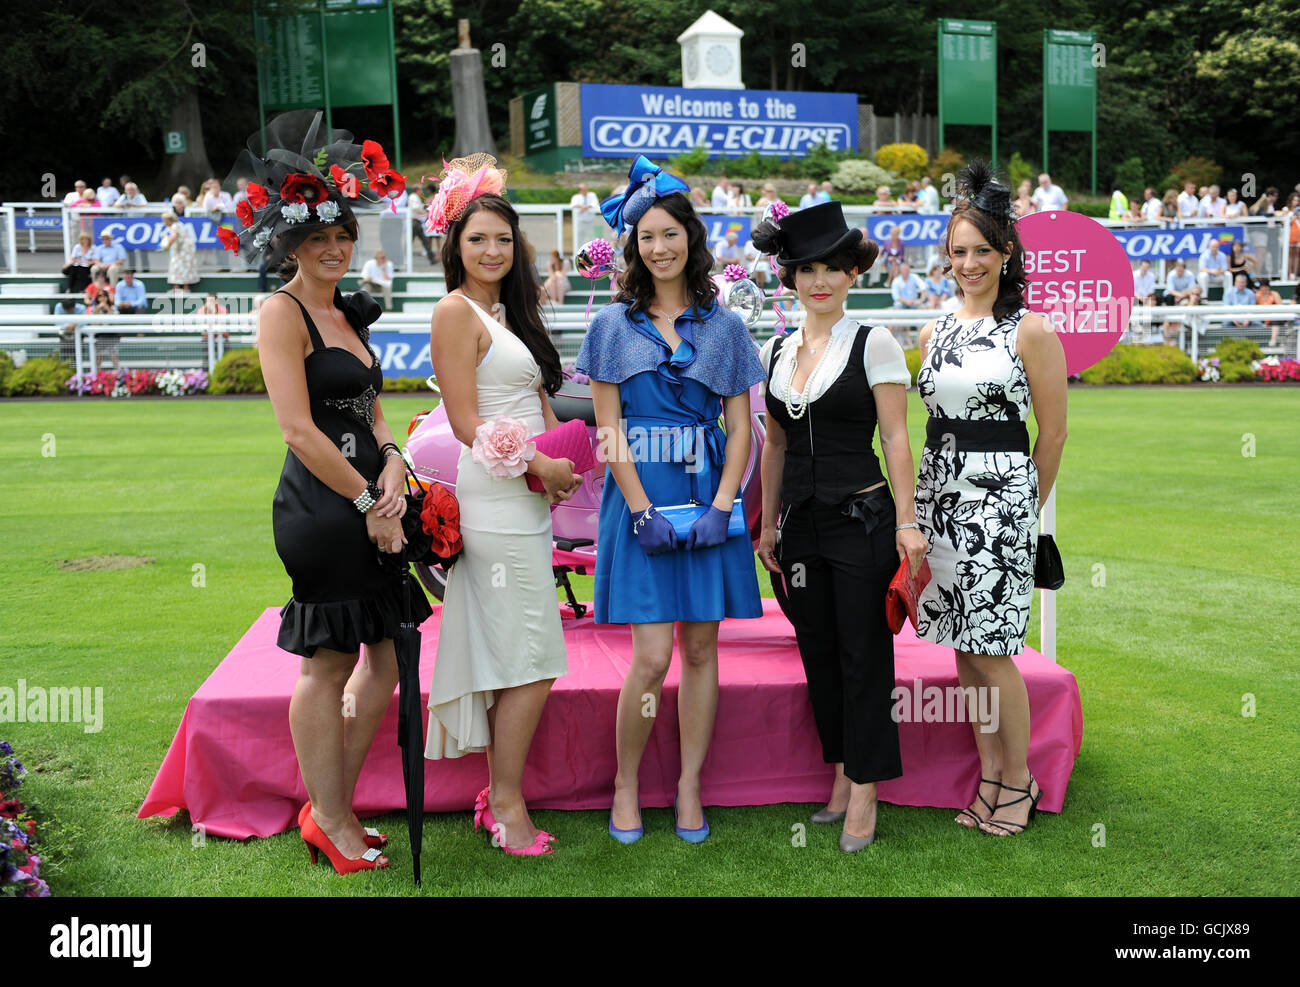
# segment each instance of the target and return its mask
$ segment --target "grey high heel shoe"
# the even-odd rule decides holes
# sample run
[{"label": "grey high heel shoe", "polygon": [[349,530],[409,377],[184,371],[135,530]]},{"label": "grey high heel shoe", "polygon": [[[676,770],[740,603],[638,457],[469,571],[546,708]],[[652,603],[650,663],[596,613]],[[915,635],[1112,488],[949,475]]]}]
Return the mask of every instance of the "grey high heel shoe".
[{"label": "grey high heel shoe", "polygon": [[873,830],[872,834],[866,837],[858,837],[852,836],[842,831],[839,840],[839,846],[841,851],[848,854],[859,852],[872,844],[875,840],[877,833]]},{"label": "grey high heel shoe", "polygon": [[811,815],[810,820],[816,824],[830,824],[838,822],[845,818],[846,811],[835,812],[826,808],[822,808]]}]

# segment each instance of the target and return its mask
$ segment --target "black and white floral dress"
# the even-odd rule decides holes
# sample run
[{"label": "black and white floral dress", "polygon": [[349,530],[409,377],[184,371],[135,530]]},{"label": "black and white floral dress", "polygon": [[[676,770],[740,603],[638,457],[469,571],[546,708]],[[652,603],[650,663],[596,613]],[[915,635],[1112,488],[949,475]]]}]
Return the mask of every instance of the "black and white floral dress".
[{"label": "black and white floral dress", "polygon": [[[931,545],[928,557],[932,578],[919,599],[917,633],[919,638],[972,654],[1013,655],[1023,651],[1033,587],[1038,523],[1038,474],[1029,452],[1026,426],[1031,397],[1025,369],[1016,349],[1019,323],[1027,311],[1023,309],[1007,319],[960,320],[950,313],[937,321],[917,380],[919,392],[931,415],[926,446],[921,458],[916,497],[917,521]],[[977,441],[983,433],[1020,434],[1021,438],[999,451],[974,451]]]}]

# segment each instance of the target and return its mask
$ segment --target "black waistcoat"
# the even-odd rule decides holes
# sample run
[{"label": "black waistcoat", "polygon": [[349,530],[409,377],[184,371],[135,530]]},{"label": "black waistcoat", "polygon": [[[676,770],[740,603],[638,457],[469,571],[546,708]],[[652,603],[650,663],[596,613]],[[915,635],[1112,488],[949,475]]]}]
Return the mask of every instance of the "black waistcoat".
[{"label": "black waistcoat", "polygon": [[765,399],[769,418],[779,423],[787,435],[781,499],[784,505],[799,505],[810,499],[829,505],[838,505],[853,493],[885,480],[871,442],[877,425],[876,405],[864,370],[864,352],[870,327],[859,326],[844,370],[823,395],[813,402],[802,419],[792,420],[783,402],[772,395],[771,380],[784,337],[779,337],[773,348]]}]

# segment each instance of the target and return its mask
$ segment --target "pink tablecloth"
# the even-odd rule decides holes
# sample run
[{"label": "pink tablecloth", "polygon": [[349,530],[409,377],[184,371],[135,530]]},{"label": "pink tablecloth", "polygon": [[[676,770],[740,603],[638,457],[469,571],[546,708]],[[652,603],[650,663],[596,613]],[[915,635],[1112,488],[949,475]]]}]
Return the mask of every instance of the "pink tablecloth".
[{"label": "pink tablecloth", "polygon": [[[287,711],[300,660],[275,646],[279,617],[275,608],[265,611],[193,696],[138,816],[170,815],[183,807],[209,834],[237,838],[274,835],[296,825],[296,812],[306,797],[290,737]],[[702,778],[704,803],[724,806],[823,801],[827,795],[832,769],[823,763],[793,631],[772,600],[766,600],[763,619],[724,621],[720,636],[720,698],[713,740]],[[592,809],[609,807],[615,770],[614,723],[617,695],[631,656],[631,632],[626,626],[598,625],[589,619],[565,619],[570,673],[556,682],[535,737],[525,778],[525,795],[535,808]],[[903,777],[879,784],[879,796],[890,803],[958,808],[971,804],[980,772],[968,722],[901,722]],[[1040,808],[1059,813],[1082,735],[1081,700],[1073,674],[1034,651],[1015,658],[1027,682],[1033,720],[1029,764],[1045,792]],[[675,659],[666,682],[660,714],[639,773],[643,806],[671,805],[679,765],[676,703],[679,664]],[[396,810],[405,806],[396,733],[397,705],[395,696],[362,772],[354,806],[360,815]],[[426,761],[426,810],[467,810],[486,781],[485,758],[471,754],[458,760]],[[907,624],[896,642],[896,680],[909,691],[957,686],[952,651],[918,641]],[[421,681],[431,682],[441,607],[422,627]]]}]

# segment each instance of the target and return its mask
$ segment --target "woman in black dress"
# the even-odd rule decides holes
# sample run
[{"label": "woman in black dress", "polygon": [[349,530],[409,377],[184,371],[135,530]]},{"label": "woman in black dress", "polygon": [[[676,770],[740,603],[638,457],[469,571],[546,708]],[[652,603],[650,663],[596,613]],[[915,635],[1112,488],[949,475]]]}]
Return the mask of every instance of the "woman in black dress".
[{"label": "woman in black dress", "polygon": [[[848,292],[860,273],[871,268],[879,248],[845,223],[840,202],[831,201],[795,211],[777,223],[765,221],[752,233],[755,247],[777,255],[782,285],[796,291],[807,316],[802,326],[789,335],[776,337],[765,347],[767,434],[762,460],[763,514],[758,556],[771,572],[782,573],[825,761],[835,765],[835,779],[827,806],[811,817],[816,824],[843,821],[840,849],[853,853],[873,843],[876,832],[876,783],[902,774],[897,724],[892,715],[894,686],[893,639],[886,620],[885,599],[888,584],[905,557],[915,575],[929,548],[918,527],[913,504],[913,465],[906,425],[906,389],[911,380],[902,349],[886,327],[861,325],[844,312]],[[871,443],[877,429],[890,481],[888,486]]]},{"label": "woman in black dress", "polygon": [[[365,181],[349,182],[349,174],[363,170],[372,196],[399,180],[374,142],[358,147],[345,132],[319,133],[320,116],[309,111],[282,115],[268,126],[268,160],[249,154],[254,177],[239,239],[248,260],[265,258],[290,279],[259,308],[258,347],[266,388],[289,450],[273,504],[274,544],[293,583],[293,596],[283,610],[278,646],[304,658],[290,705],[290,728],[309,800],[298,817],[313,860],[322,849],[340,874],[389,866],[380,850],[387,838],[360,825],[350,807],[361,768],[398,681],[392,637],[405,612],[400,566],[385,566],[381,556],[401,552],[406,469],[377,399],[383,380],[378,359],[368,346],[368,325],[381,314],[378,305],[363,291],[344,298],[337,285],[348,272],[358,233],[346,192],[366,193]],[[422,593],[413,587],[411,610],[417,624],[432,613]]]}]

